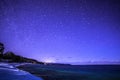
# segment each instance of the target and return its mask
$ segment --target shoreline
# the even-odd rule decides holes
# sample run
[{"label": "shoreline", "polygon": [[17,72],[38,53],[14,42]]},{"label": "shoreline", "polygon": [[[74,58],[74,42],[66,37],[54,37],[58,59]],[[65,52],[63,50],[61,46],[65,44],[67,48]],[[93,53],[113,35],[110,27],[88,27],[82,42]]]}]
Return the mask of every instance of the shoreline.
[{"label": "shoreline", "polygon": [[16,67],[24,64],[14,63],[2,63],[4,62],[0,63],[0,80],[9,80],[11,77],[11,80],[43,80],[43,78],[39,77],[36,76],[27,71],[19,69],[19,68]]},{"label": "shoreline", "polygon": [[19,70],[22,70],[30,73],[31,74],[41,78],[44,80],[56,80],[49,75],[42,74],[38,74],[32,71],[33,70],[28,70],[23,67],[27,65],[21,65],[17,67]]}]

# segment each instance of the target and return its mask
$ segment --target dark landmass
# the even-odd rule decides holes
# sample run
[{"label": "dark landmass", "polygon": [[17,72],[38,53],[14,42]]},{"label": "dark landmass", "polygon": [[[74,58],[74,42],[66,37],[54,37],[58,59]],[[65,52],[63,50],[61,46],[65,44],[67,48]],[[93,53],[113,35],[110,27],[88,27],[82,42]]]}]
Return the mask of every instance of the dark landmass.
[{"label": "dark landmass", "polygon": [[1,61],[4,62],[10,62],[10,63],[14,62],[23,63],[23,62],[30,63],[39,64],[43,64],[43,62],[40,62],[34,59],[32,59],[24,57],[17,55],[16,55],[12,52],[5,52],[7,53],[3,54]]},{"label": "dark landmass", "polygon": [[4,62],[13,63],[15,62],[20,63],[25,63],[23,62],[30,63],[38,64],[51,65],[69,65],[71,64],[67,64],[55,63],[47,63],[38,61],[34,59],[28,58],[18,55],[17,55],[14,53],[10,51],[9,51],[5,53],[4,52],[4,48],[5,50],[4,44],[0,42],[0,62]]},{"label": "dark landmass", "polygon": [[13,52],[9,51],[5,53],[4,52],[4,48],[5,50],[4,45],[3,43],[0,43],[0,61],[3,62],[7,62],[12,63],[13,62],[24,63],[22,62],[30,63],[39,64],[43,64],[43,62],[40,62],[34,59],[28,58],[18,55],[14,54]]},{"label": "dark landmass", "polygon": [[[46,63],[46,65],[53,65],[62,66],[60,65],[65,66],[70,66],[72,64],[68,64],[60,63]],[[44,64],[45,64],[45,63],[44,62]]]}]

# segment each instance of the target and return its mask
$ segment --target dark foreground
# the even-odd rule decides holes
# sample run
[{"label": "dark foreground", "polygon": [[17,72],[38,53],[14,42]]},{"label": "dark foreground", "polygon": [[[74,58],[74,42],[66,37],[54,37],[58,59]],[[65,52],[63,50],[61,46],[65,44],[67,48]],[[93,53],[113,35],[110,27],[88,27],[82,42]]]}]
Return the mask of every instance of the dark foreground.
[{"label": "dark foreground", "polygon": [[32,74],[37,75],[35,76],[41,77],[45,80],[120,80],[120,65],[82,65],[78,66],[62,65],[48,65],[32,64],[28,64],[26,65],[20,66],[17,68],[30,72]]}]

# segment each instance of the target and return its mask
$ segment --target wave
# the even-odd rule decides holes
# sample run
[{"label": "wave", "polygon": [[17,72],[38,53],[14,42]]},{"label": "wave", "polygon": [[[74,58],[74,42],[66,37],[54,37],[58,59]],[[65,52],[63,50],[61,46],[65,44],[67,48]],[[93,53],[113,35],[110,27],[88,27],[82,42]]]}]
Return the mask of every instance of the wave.
[{"label": "wave", "polygon": [[[0,78],[2,78],[2,80],[10,80],[10,78],[9,77],[12,77],[13,79],[11,79],[11,80],[14,80],[15,79],[15,80],[21,80],[21,78],[22,78],[22,80],[42,80],[42,78],[39,78],[31,74],[28,72],[22,70],[20,70],[18,68],[15,67],[15,65],[9,64],[8,63],[0,63]],[[17,64],[18,65],[18,64]],[[7,76],[7,77],[6,77]],[[23,77],[23,78],[22,77]],[[1,80],[1,79],[0,79]]]}]

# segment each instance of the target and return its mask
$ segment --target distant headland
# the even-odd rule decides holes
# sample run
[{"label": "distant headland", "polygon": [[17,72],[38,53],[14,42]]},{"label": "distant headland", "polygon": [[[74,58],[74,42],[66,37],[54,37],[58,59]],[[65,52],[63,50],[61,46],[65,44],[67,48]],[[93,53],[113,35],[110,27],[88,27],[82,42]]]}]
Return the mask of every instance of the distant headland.
[{"label": "distant headland", "polygon": [[17,55],[14,53],[10,51],[9,51],[5,53],[4,54],[4,50],[5,48],[3,43],[0,43],[0,62],[7,62],[11,63],[13,62],[24,63],[22,62],[30,63],[39,64],[43,64],[43,62],[40,62],[34,59],[23,57],[24,56]]},{"label": "distant headland", "polygon": [[38,64],[51,65],[70,65],[70,64],[56,63],[48,63],[40,61],[38,61],[34,59],[28,58],[18,55],[17,56],[14,52],[8,51],[4,53],[4,48],[5,50],[4,44],[0,42],[0,62],[14,63],[27,63]]}]

